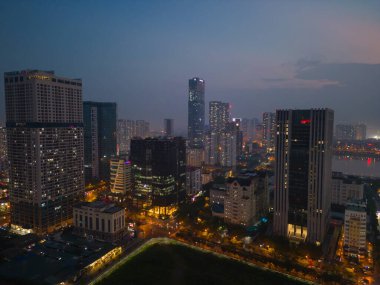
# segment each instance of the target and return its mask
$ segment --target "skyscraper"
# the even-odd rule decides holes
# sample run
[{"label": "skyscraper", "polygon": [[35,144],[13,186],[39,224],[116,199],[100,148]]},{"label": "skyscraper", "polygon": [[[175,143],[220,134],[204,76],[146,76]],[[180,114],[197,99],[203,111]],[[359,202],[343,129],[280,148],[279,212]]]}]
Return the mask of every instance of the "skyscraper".
[{"label": "skyscraper", "polygon": [[24,71],[8,72],[4,75],[5,88],[6,116],[10,181],[9,185],[11,209],[11,222],[13,227],[28,229],[40,234],[52,231],[59,227],[64,226],[72,219],[72,207],[79,199],[84,191],[83,168],[83,124],[82,101],[82,81],[78,79],[70,79],[57,76],[52,71],[26,70]]},{"label": "skyscraper", "polygon": [[109,180],[110,174],[110,159],[116,155],[116,125],[117,118],[116,107],[117,109],[116,103],[96,102],[87,101],[83,103],[84,121],[84,138],[85,154],[84,158],[85,162],[85,174],[86,182],[89,182],[94,179],[105,180]]},{"label": "skyscraper", "polygon": [[6,128],[1,122],[0,124],[0,171],[1,171],[5,170],[8,166],[7,149],[6,129]]},{"label": "skyscraper", "polygon": [[210,129],[207,135],[207,148],[206,153],[207,155],[206,160],[208,164],[214,165],[218,164],[224,166],[231,166],[227,161],[228,152],[234,153],[236,161],[236,136],[231,134],[232,129],[229,127],[230,119],[230,104],[218,101],[211,101],[209,104],[209,125]]},{"label": "skyscraper", "polygon": [[165,136],[173,136],[174,126],[174,120],[172,119],[164,119],[164,130]]},{"label": "skyscraper", "polygon": [[149,122],[148,122],[144,120],[136,120],[135,123],[135,132],[134,136],[141,138],[146,138],[150,136],[150,126]]},{"label": "skyscraper", "polygon": [[262,141],[263,139],[263,144],[267,149],[268,152],[272,152],[274,149],[275,132],[275,128],[276,124],[275,125],[276,113],[266,112],[264,113],[263,114],[263,124],[262,122],[263,128],[263,136]]},{"label": "skyscraper", "polygon": [[276,135],[274,209],[274,225],[273,230],[275,234],[299,241],[305,241],[318,244],[323,242],[326,234],[330,213],[331,198],[332,160],[332,143],[334,112],[329,109],[312,109],[310,110],[277,110],[276,115]]},{"label": "skyscraper", "polygon": [[186,147],[185,140],[179,137],[161,138],[150,138],[144,139],[136,138],[131,140],[131,160],[134,179],[133,192],[133,204],[139,208],[150,210],[152,214],[159,215],[169,215],[175,211],[178,205],[185,197],[186,175]]},{"label": "skyscraper", "polygon": [[116,133],[117,141],[117,155],[125,155],[129,153],[130,142],[128,139],[128,135],[127,120],[123,119],[118,119],[117,122],[117,135]]},{"label": "skyscraper", "polygon": [[205,83],[203,79],[197,78],[196,77],[189,80],[189,85],[188,108],[188,132],[189,148],[203,148],[204,144],[204,138],[205,116]]}]

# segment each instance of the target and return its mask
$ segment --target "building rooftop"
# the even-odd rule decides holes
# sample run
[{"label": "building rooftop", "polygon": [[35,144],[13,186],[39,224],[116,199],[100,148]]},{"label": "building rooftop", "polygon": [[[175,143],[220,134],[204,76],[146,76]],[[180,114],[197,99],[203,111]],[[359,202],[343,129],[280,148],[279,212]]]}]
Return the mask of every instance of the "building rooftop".
[{"label": "building rooftop", "polygon": [[258,176],[256,175],[251,174],[253,175],[248,175],[233,177],[228,178],[227,181],[228,184],[233,183],[236,181],[240,186],[247,186],[251,185],[251,183],[253,179],[253,177],[254,177]]},{"label": "building rooftop", "polygon": [[351,201],[346,204],[346,210],[354,211],[359,212],[366,212],[366,202],[362,201]]},{"label": "building rooftop", "polygon": [[12,280],[18,280],[25,281],[25,285],[33,282],[33,284],[56,284],[69,279],[78,274],[80,270],[92,263],[111,250],[115,247],[111,244],[94,240],[90,240],[72,235],[70,231],[49,236],[46,240],[34,241],[27,244],[20,248],[20,252],[14,256],[6,259],[0,266],[0,274],[1,278]]},{"label": "building rooftop", "polygon": [[105,213],[115,213],[123,210],[123,208],[117,206],[113,206],[113,207],[108,208],[103,211]]},{"label": "building rooftop", "polygon": [[115,206],[115,204],[102,201],[95,201],[93,202],[83,202],[73,207],[76,208],[81,208],[85,207],[99,210],[100,211],[106,213],[115,213],[119,211],[123,210],[123,208],[118,206]]}]

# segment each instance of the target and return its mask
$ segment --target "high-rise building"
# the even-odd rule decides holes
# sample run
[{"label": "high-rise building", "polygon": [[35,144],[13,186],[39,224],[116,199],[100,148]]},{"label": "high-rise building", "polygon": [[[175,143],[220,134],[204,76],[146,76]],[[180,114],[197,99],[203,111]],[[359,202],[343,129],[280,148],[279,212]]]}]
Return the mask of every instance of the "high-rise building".
[{"label": "high-rise building", "polygon": [[189,167],[189,165],[186,169],[186,193],[189,197],[198,193],[202,190],[201,188],[202,184],[201,181],[201,168],[197,167]]},{"label": "high-rise building", "polygon": [[347,255],[354,256],[365,255],[367,250],[366,249],[366,225],[367,219],[366,204],[363,202],[353,202],[348,203],[345,210],[344,227],[344,238],[343,243],[344,247],[344,254]]},{"label": "high-rise building", "polygon": [[277,110],[276,115],[275,187],[274,196],[274,223],[273,230],[275,234],[299,241],[305,241],[318,244],[324,241],[330,216],[332,167],[332,143],[334,112],[329,109],[311,109],[309,110]]},{"label": "high-rise building", "polygon": [[335,130],[335,138],[338,140],[365,140],[366,138],[366,125],[364,124],[337,124]]},{"label": "high-rise building", "polygon": [[223,132],[230,120],[231,120],[230,115],[230,107],[229,103],[226,103],[218,101],[212,101],[210,102],[209,103],[209,125],[211,132],[217,133]]},{"label": "high-rise building", "polygon": [[[209,125],[210,129],[207,135],[206,141],[207,139],[206,162],[209,164],[214,165],[218,164],[223,166],[227,166],[226,157],[227,156],[226,152],[231,152],[233,151],[236,156],[236,136],[231,136],[228,128],[230,120],[230,104],[218,101],[211,101],[209,104]],[[235,145],[230,145],[235,143]]]},{"label": "high-rise building", "polygon": [[71,222],[73,205],[78,202],[84,191],[83,166],[83,134],[82,83],[81,79],[70,79],[56,76],[53,71],[25,70],[26,71],[6,72],[4,76],[5,90],[8,155],[10,165],[9,172],[9,185],[11,209],[11,223],[14,228],[29,229],[39,234],[50,232]]},{"label": "high-rise building", "polygon": [[355,132],[355,139],[358,140],[365,140],[366,138],[366,129],[367,129],[365,124],[358,124],[354,126]]},{"label": "high-rise building", "polygon": [[1,171],[5,170],[8,166],[7,149],[6,129],[6,127],[1,124],[3,123],[0,123],[0,171]]},{"label": "high-rise building", "polygon": [[255,140],[256,132],[256,125],[260,124],[259,123],[259,119],[255,118],[250,119],[244,118],[242,119],[241,120],[241,127],[240,129],[243,133],[243,143],[246,144]]},{"label": "high-rise building", "polygon": [[133,136],[140,138],[146,138],[150,136],[150,126],[149,122],[148,122],[144,120],[136,120],[135,123],[135,135]]},{"label": "high-rise building", "polygon": [[133,203],[136,207],[148,210],[155,215],[169,215],[177,209],[178,204],[182,202],[185,196],[186,176],[186,143],[184,139],[179,137],[153,138],[142,139],[136,138],[131,140],[131,153],[130,157],[131,161],[134,180],[133,185]]},{"label": "high-rise building", "polygon": [[204,150],[202,149],[194,149],[187,148],[187,166],[200,167],[201,167],[203,162],[204,162]]},{"label": "high-rise building", "polygon": [[86,183],[95,180],[109,180],[110,170],[110,159],[116,155],[117,149],[116,136],[117,114],[117,107],[116,103],[86,101],[83,104],[84,132],[84,140],[85,154],[84,158],[85,162],[85,177]]},{"label": "high-rise building", "polygon": [[266,112],[264,113],[263,114],[263,124],[262,122],[263,128],[263,137],[262,135],[263,144],[266,148],[268,153],[269,152],[273,152],[274,150],[275,131],[276,125],[275,121],[276,117],[276,113]]},{"label": "high-rise building", "polygon": [[219,153],[219,165],[226,167],[232,167],[232,168],[236,167],[237,160],[237,156],[242,153],[242,134],[240,130],[239,131],[239,126],[232,122],[226,124],[224,131],[220,134],[218,147]]},{"label": "high-rise building", "polygon": [[205,84],[204,80],[196,77],[189,80],[188,108],[188,132],[189,148],[203,148],[204,144],[205,113]]},{"label": "high-rise building", "polygon": [[355,138],[355,129],[353,125],[349,124],[337,124],[335,130],[335,138],[338,140],[354,140]]},{"label": "high-rise building", "polygon": [[164,119],[164,132],[165,136],[173,136],[174,132],[174,120],[172,119]]},{"label": "high-rise building", "polygon": [[116,158],[112,158],[110,162],[110,189],[112,193],[120,194],[125,196],[126,195],[131,196],[132,187],[131,166],[131,162],[121,157]]},{"label": "high-rise building", "polygon": [[332,181],[332,195],[331,204],[344,205],[351,200],[362,200],[364,197],[364,186],[361,180],[354,176],[345,175],[340,172],[333,172]]},{"label": "high-rise building", "polygon": [[117,122],[117,135],[116,133],[117,141],[117,155],[127,155],[129,152],[130,144],[130,140],[128,139],[128,135],[127,120],[123,119],[118,119]]}]

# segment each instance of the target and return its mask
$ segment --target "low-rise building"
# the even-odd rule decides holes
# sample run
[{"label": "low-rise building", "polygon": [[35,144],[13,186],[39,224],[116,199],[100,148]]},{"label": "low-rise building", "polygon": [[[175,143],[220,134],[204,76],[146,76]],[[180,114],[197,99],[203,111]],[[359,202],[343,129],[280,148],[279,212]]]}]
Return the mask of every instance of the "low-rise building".
[{"label": "low-rise building", "polygon": [[74,225],[74,233],[83,236],[93,236],[93,238],[110,242],[114,242],[122,239],[126,231],[125,218],[125,209],[103,201],[96,201],[94,202],[83,202],[73,207]]},{"label": "low-rise building", "polygon": [[247,173],[236,177],[232,177],[227,180],[227,186],[224,204],[224,218],[227,223],[236,224],[247,226],[252,225],[268,212],[268,205],[267,184],[266,173]]},{"label": "low-rise building", "polygon": [[363,255],[366,253],[366,224],[367,220],[366,207],[366,203],[362,202],[348,202],[346,208],[345,212],[344,229],[344,252],[346,255],[350,255],[354,256]]},{"label": "low-rise building", "polygon": [[197,167],[191,167],[191,166],[186,168],[186,193],[189,197],[190,196],[197,194],[200,190],[201,191],[202,184],[201,183],[201,169]]},{"label": "low-rise building", "polygon": [[349,201],[353,199],[356,200],[361,200],[364,198],[363,193],[364,187],[362,181],[354,176],[346,175],[340,172],[333,172],[332,187],[332,196],[331,203],[338,205],[345,205]]}]

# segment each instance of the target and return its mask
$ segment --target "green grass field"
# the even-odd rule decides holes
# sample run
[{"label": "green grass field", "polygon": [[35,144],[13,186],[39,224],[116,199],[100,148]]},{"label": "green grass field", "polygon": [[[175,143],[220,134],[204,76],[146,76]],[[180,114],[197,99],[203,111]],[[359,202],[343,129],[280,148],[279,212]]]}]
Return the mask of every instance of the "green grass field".
[{"label": "green grass field", "polygon": [[212,254],[192,249],[188,247],[176,244],[153,244],[141,253],[127,261],[119,268],[114,271],[109,276],[97,283],[97,285],[110,285],[125,284],[132,285],[147,284],[164,285],[175,284],[201,285],[203,284],[212,285],[243,284],[258,285],[281,284],[285,285],[290,284],[306,284],[294,280],[288,279],[282,275],[267,271],[258,269],[242,263],[224,258],[219,257]]}]

